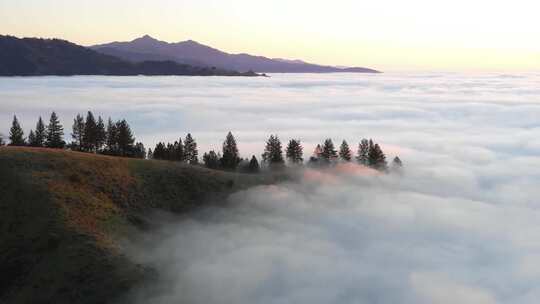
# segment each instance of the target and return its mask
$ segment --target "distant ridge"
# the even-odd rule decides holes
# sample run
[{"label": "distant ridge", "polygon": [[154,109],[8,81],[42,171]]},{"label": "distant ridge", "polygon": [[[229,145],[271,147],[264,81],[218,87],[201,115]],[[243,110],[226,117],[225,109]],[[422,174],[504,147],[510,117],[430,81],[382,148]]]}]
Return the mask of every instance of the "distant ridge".
[{"label": "distant ridge", "polygon": [[[180,63],[173,59],[156,56],[148,56],[144,57],[135,53],[132,55],[134,60],[129,61],[112,55],[107,55],[65,40],[55,39],[21,38],[0,35],[0,76],[30,76],[53,75],[65,76],[74,75],[115,75],[119,76],[142,75],[163,75],[224,76],[258,76],[253,72],[239,72],[208,67],[201,64],[195,65]],[[125,52],[121,54],[125,56]]]},{"label": "distant ridge", "polygon": [[192,40],[185,41],[174,43],[170,43],[159,40],[147,35],[141,37],[128,42],[115,42],[91,46],[91,48],[104,54],[116,56],[125,60],[136,62],[150,58],[155,59],[172,60],[178,63],[185,64],[200,65],[210,67],[215,67],[244,72],[249,71],[253,71],[261,73],[328,73],[341,72],[364,73],[381,73],[377,70],[361,67],[354,67],[344,68],[332,66],[327,66],[308,63],[301,60],[290,60],[277,58],[273,59],[261,56],[255,56],[248,54],[230,54],[209,46],[204,45]]}]

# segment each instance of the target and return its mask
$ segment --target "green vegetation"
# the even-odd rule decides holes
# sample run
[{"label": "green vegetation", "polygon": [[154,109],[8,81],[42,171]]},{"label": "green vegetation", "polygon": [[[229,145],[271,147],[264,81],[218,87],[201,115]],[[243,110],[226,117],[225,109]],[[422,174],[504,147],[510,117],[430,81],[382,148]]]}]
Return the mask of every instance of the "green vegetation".
[{"label": "green vegetation", "polygon": [[114,157],[56,149],[17,147],[0,147],[0,242],[2,246],[0,253],[0,303],[109,303],[146,277],[153,274],[149,270],[134,264],[121,254],[118,240],[131,236],[134,230],[147,228],[150,223],[144,215],[155,209],[183,212],[217,200],[231,191],[256,184],[268,182],[262,174],[256,176],[212,170],[182,163]]}]

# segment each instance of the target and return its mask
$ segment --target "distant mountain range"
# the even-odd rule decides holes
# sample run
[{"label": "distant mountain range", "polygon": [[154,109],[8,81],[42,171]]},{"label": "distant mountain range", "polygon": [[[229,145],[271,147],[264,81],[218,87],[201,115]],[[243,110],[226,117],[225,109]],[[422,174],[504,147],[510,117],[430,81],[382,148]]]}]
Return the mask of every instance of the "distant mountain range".
[{"label": "distant mountain range", "polygon": [[197,66],[215,67],[224,69],[244,72],[251,71],[262,73],[324,73],[343,72],[366,73],[379,73],[379,71],[367,68],[359,67],[341,67],[327,66],[308,63],[300,60],[274,59],[261,56],[255,56],[247,54],[230,54],[208,46],[204,45],[192,40],[175,43],[164,42],[146,35],[129,42],[115,42],[91,46],[90,48],[99,52],[126,60],[135,63],[150,60],[157,60],[161,61],[165,60],[172,61],[182,64],[187,64]]},{"label": "distant mountain range", "polygon": [[27,76],[50,75],[118,75],[124,76],[131,75],[186,75],[209,76],[217,75],[224,76],[259,76],[253,72],[238,72],[225,69],[208,67],[202,64],[195,64],[189,65],[177,61],[172,58],[154,57],[150,56],[143,58],[139,57],[128,60],[104,54],[82,46],[58,39],[18,38],[10,36],[0,36],[0,76]]}]

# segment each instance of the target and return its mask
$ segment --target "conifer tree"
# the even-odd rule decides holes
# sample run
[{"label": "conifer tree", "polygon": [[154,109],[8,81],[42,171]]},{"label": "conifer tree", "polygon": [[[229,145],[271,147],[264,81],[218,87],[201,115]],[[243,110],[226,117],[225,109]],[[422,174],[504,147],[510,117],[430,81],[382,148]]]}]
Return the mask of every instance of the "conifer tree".
[{"label": "conifer tree", "polygon": [[85,150],[89,152],[97,152],[98,131],[97,124],[93,114],[90,110],[87,113],[86,120],[84,124],[84,130],[83,134],[84,138],[83,141]]},{"label": "conifer tree", "polygon": [[282,144],[277,135],[270,135],[269,139],[267,140],[264,152],[262,156],[263,161],[268,164],[270,168],[274,168],[283,167],[284,163],[282,148]]},{"label": "conifer tree", "polygon": [[207,153],[204,153],[203,156],[203,161],[205,166],[210,169],[218,169],[220,166],[220,155],[215,153],[215,151],[212,150]]},{"label": "conifer tree", "polygon": [[235,170],[239,164],[240,160],[239,154],[236,141],[234,137],[230,131],[226,137],[225,141],[224,141],[222,150],[221,167],[227,170]]},{"label": "conifer tree", "polygon": [[186,160],[186,155],[184,145],[181,138],[179,140],[175,142],[172,148],[173,149],[172,153],[173,153],[172,159],[176,161],[182,161],[182,162]]},{"label": "conifer tree", "polygon": [[134,147],[133,145],[135,140],[132,132],[129,125],[125,119],[121,120],[116,123],[117,136],[117,140],[118,152],[120,156],[129,156],[132,152]]},{"label": "conifer tree", "polygon": [[321,161],[322,149],[321,145],[319,143],[314,150],[313,154],[310,158],[309,161],[309,165],[312,166],[319,166]]},{"label": "conifer tree", "polygon": [[30,130],[28,137],[28,145],[32,147],[37,147],[36,142],[36,138],[33,130]]},{"label": "conifer tree", "polygon": [[4,134],[0,133],[0,147],[5,145],[4,138],[3,139],[3,135]]},{"label": "conifer tree", "polygon": [[300,140],[295,139],[291,139],[288,144],[286,150],[286,156],[290,163],[297,165],[303,163],[303,148],[301,144]]},{"label": "conifer tree", "polygon": [[100,115],[98,118],[97,127],[96,145],[96,149],[97,151],[101,150],[105,143],[106,143],[107,135],[105,128],[105,125],[103,120]]},{"label": "conifer tree", "polygon": [[392,163],[391,167],[393,171],[400,172],[402,170],[403,164],[401,160],[397,155],[393,160]]},{"label": "conifer tree", "polygon": [[327,164],[329,164],[333,162],[337,159],[338,155],[333,143],[331,139],[329,138],[327,139],[326,139],[322,147],[321,158],[321,160]]},{"label": "conifer tree", "polygon": [[254,154],[249,163],[248,168],[248,172],[251,173],[258,173],[260,170],[260,166],[258,161]]},{"label": "conifer tree", "polygon": [[50,148],[56,148],[60,149],[64,147],[65,143],[63,139],[64,131],[63,133],[63,128],[56,113],[52,112],[49,123],[47,127],[47,137],[46,146]]},{"label": "conifer tree", "polygon": [[133,146],[132,154],[128,154],[128,156],[136,158],[143,159],[146,157],[146,150],[143,144],[144,143],[138,142]]},{"label": "conifer tree", "polygon": [[198,154],[197,145],[195,141],[192,137],[190,133],[188,133],[184,141],[184,147],[185,159],[187,163],[192,164],[197,164],[198,162]]},{"label": "conifer tree", "polygon": [[346,162],[350,162],[352,158],[352,153],[347,142],[344,139],[341,145],[339,152],[339,156],[341,160]]},{"label": "conifer tree", "polygon": [[35,146],[38,147],[44,147],[46,142],[47,134],[46,128],[41,117],[42,116],[40,116],[36,124],[36,128],[34,133],[35,137]]},{"label": "conifer tree", "polygon": [[72,138],[72,148],[76,150],[81,151],[84,149],[85,145],[84,146],[85,130],[85,125],[84,118],[79,114],[78,113],[75,119],[74,117],[74,121],[73,123],[71,136]]},{"label": "conifer tree", "polygon": [[386,157],[382,150],[378,144],[374,144],[370,150],[370,152],[368,158],[369,162],[369,166],[375,169],[380,171],[384,171],[387,170],[387,164]]},{"label": "conifer tree", "polygon": [[146,155],[147,159],[148,159],[150,160],[154,158],[153,156],[153,152],[151,148],[149,148],[147,152],[147,157]]},{"label": "conifer tree", "polygon": [[14,116],[13,119],[12,126],[10,130],[10,135],[9,137],[11,146],[22,146],[26,145],[25,139],[24,137],[24,133],[22,129],[16,116]]},{"label": "conifer tree", "polygon": [[163,160],[165,159],[165,154],[166,154],[165,150],[165,146],[164,143],[160,142],[154,147],[153,157],[154,159]]},{"label": "conifer tree", "polygon": [[368,159],[369,153],[369,143],[367,139],[362,139],[358,146],[357,159],[358,163],[363,165],[368,167],[369,163]]},{"label": "conifer tree", "polygon": [[117,125],[113,122],[111,118],[109,118],[108,121],[106,132],[106,138],[107,154],[115,155],[118,152],[117,135],[118,134]]}]

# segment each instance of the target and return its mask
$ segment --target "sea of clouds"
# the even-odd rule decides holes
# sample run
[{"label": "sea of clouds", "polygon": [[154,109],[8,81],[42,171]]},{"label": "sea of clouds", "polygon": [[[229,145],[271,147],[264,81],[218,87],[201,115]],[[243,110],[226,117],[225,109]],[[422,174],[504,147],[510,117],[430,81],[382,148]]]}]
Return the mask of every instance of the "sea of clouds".
[{"label": "sea of clouds", "polygon": [[0,131],[7,134],[13,114],[17,114],[26,130],[33,126],[37,117],[56,109],[68,130],[75,113],[91,110],[100,115],[128,119],[139,139],[149,146],[160,140],[172,141],[190,131],[197,140],[202,152],[219,148],[226,133],[231,129],[237,138],[242,156],[259,155],[269,134],[276,133],[284,140],[299,138],[304,142],[307,157],[316,144],[329,136],[337,143],[346,138],[353,148],[362,137],[370,137],[380,143],[389,157],[399,155],[405,164],[402,174],[379,175],[358,166],[343,166],[322,172],[305,170],[298,181],[254,188],[234,194],[228,200],[228,207],[203,210],[192,216],[167,221],[158,231],[142,236],[140,241],[130,245],[134,260],[154,265],[161,277],[132,296],[144,303],[390,303],[537,303],[540,290],[540,74],[389,73],[376,75],[343,74],[325,75],[274,75],[270,78],[180,77],[80,77],[0,78]]}]

